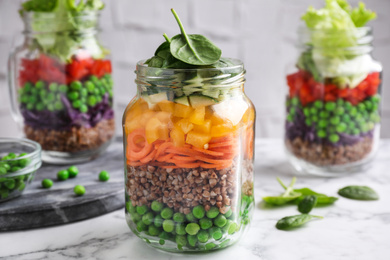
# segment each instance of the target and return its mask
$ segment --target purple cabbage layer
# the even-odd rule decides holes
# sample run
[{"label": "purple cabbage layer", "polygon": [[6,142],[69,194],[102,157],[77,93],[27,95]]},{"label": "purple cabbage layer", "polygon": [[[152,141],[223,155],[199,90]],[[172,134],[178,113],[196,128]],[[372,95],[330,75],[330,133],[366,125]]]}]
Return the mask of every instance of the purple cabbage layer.
[{"label": "purple cabbage layer", "polygon": [[21,108],[21,112],[24,118],[25,124],[37,129],[65,130],[69,130],[73,127],[82,127],[89,128],[93,127],[101,121],[115,118],[114,117],[114,112],[110,104],[110,99],[107,92],[103,97],[102,101],[89,109],[87,113],[82,113],[78,110],[74,109],[68,99],[64,95],[60,98],[65,106],[65,110],[52,112],[47,110],[42,111],[29,110],[24,107]]},{"label": "purple cabbage layer", "polygon": [[310,143],[324,144],[334,146],[340,146],[353,145],[357,143],[362,141],[366,136],[372,138],[374,131],[372,130],[368,132],[357,135],[351,135],[343,133],[338,133],[340,138],[337,143],[333,143],[326,139],[320,138],[316,135],[316,131],[314,126],[307,126],[305,122],[305,117],[301,108],[297,108],[297,113],[295,118],[293,122],[286,121],[285,126],[286,136],[291,142],[296,138],[300,138],[305,141],[312,142]]}]

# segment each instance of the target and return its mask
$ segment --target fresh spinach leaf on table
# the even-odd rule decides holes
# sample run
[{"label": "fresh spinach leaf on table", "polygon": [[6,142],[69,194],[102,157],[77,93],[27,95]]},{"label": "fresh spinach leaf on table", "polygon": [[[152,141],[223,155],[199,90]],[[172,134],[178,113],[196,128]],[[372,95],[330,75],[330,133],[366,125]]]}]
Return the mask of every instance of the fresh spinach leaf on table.
[{"label": "fresh spinach leaf on table", "polygon": [[276,227],[277,229],[282,230],[289,230],[303,225],[313,219],[316,218],[322,219],[324,217],[320,216],[317,216],[305,214],[301,214],[301,215],[288,216],[281,219],[277,222]]},{"label": "fresh spinach leaf on table", "polygon": [[378,200],[379,198],[378,194],[371,188],[366,186],[348,186],[343,188],[338,191],[338,194],[343,197],[356,200]]}]

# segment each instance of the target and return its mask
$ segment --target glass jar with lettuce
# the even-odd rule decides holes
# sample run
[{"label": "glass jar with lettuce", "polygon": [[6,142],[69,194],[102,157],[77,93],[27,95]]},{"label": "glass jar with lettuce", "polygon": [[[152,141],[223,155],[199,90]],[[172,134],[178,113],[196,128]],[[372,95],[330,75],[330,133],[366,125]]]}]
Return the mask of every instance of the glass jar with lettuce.
[{"label": "glass jar with lettuce", "polygon": [[382,65],[371,57],[373,35],[371,28],[365,26],[367,22],[375,18],[375,13],[366,9],[364,4],[360,3],[358,7],[353,8],[344,0],[327,0],[324,8],[317,10],[311,7],[302,17],[306,25],[299,29],[299,44],[300,56],[296,62],[294,71],[287,75],[288,94],[286,104],[285,142],[289,159],[296,170],[311,174],[336,176],[341,174],[354,172],[365,168],[375,153],[379,138],[380,122],[381,77]]},{"label": "glass jar with lettuce", "polygon": [[9,83],[12,105],[12,112],[15,119],[23,128],[26,137],[41,144],[42,148],[42,159],[47,162],[54,163],[66,163],[86,161],[94,158],[106,148],[114,135],[113,84],[111,74],[111,63],[108,57],[109,51],[102,46],[98,38],[98,23],[100,10],[104,9],[104,4],[99,0],[85,0],[81,1],[69,0],[29,0],[21,4],[20,14],[25,26],[23,44],[16,47],[10,55],[9,64]]}]

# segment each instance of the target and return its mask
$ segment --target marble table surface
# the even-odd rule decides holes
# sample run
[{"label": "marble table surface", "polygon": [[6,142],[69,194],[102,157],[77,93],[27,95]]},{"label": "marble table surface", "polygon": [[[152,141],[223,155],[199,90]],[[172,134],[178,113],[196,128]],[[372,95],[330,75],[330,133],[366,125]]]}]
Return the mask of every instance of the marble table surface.
[{"label": "marble table surface", "polygon": [[379,152],[371,168],[367,172],[336,178],[327,178],[298,176],[296,188],[308,186],[319,192],[335,196],[339,188],[353,184],[370,186],[380,194],[380,201],[355,201],[341,198],[332,206],[313,209],[313,214],[324,216],[324,219],[313,221],[301,228],[293,231],[280,231],[275,228],[276,221],[284,216],[298,214],[296,208],[292,206],[268,209],[261,202],[261,197],[282,192],[274,177],[278,176],[288,182],[295,174],[286,161],[281,140],[262,139],[256,141],[255,193],[256,203],[255,213],[249,230],[238,243],[226,249],[206,254],[174,254],[158,251],[148,246],[131,233],[126,224],[123,209],[112,212],[99,217],[59,226],[22,231],[0,233],[0,259],[24,259],[28,260],[39,259],[169,259],[259,259],[270,260],[321,259],[386,260],[390,259],[390,140],[381,140]]}]

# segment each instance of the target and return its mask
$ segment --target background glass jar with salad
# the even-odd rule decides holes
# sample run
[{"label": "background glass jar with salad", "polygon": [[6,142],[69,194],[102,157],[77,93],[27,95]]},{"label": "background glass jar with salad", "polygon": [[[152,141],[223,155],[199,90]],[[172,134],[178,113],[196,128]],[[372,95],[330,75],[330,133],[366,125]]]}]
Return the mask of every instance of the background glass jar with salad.
[{"label": "background glass jar with salad", "polygon": [[9,82],[13,117],[22,127],[26,137],[41,144],[42,148],[42,159],[47,162],[56,163],[67,163],[84,161],[94,158],[107,147],[114,134],[113,88],[111,63],[108,57],[109,51],[102,46],[98,38],[98,28],[99,12],[105,6],[100,0],[76,1],[57,0],[59,1],[27,1],[21,4],[20,14],[25,26],[23,43],[15,48],[9,58]]},{"label": "background glass jar with salad", "polygon": [[375,153],[379,138],[380,121],[381,78],[382,65],[371,57],[373,35],[371,27],[365,27],[366,23],[376,17],[375,13],[366,9],[364,4],[360,3],[358,7],[353,8],[345,1],[328,0],[324,8],[317,10],[311,7],[302,17],[305,24],[299,31],[299,45],[300,55],[292,71],[287,76],[288,94],[286,100],[285,144],[290,161],[296,170],[312,174],[337,176],[341,174],[360,170],[366,166]]}]

